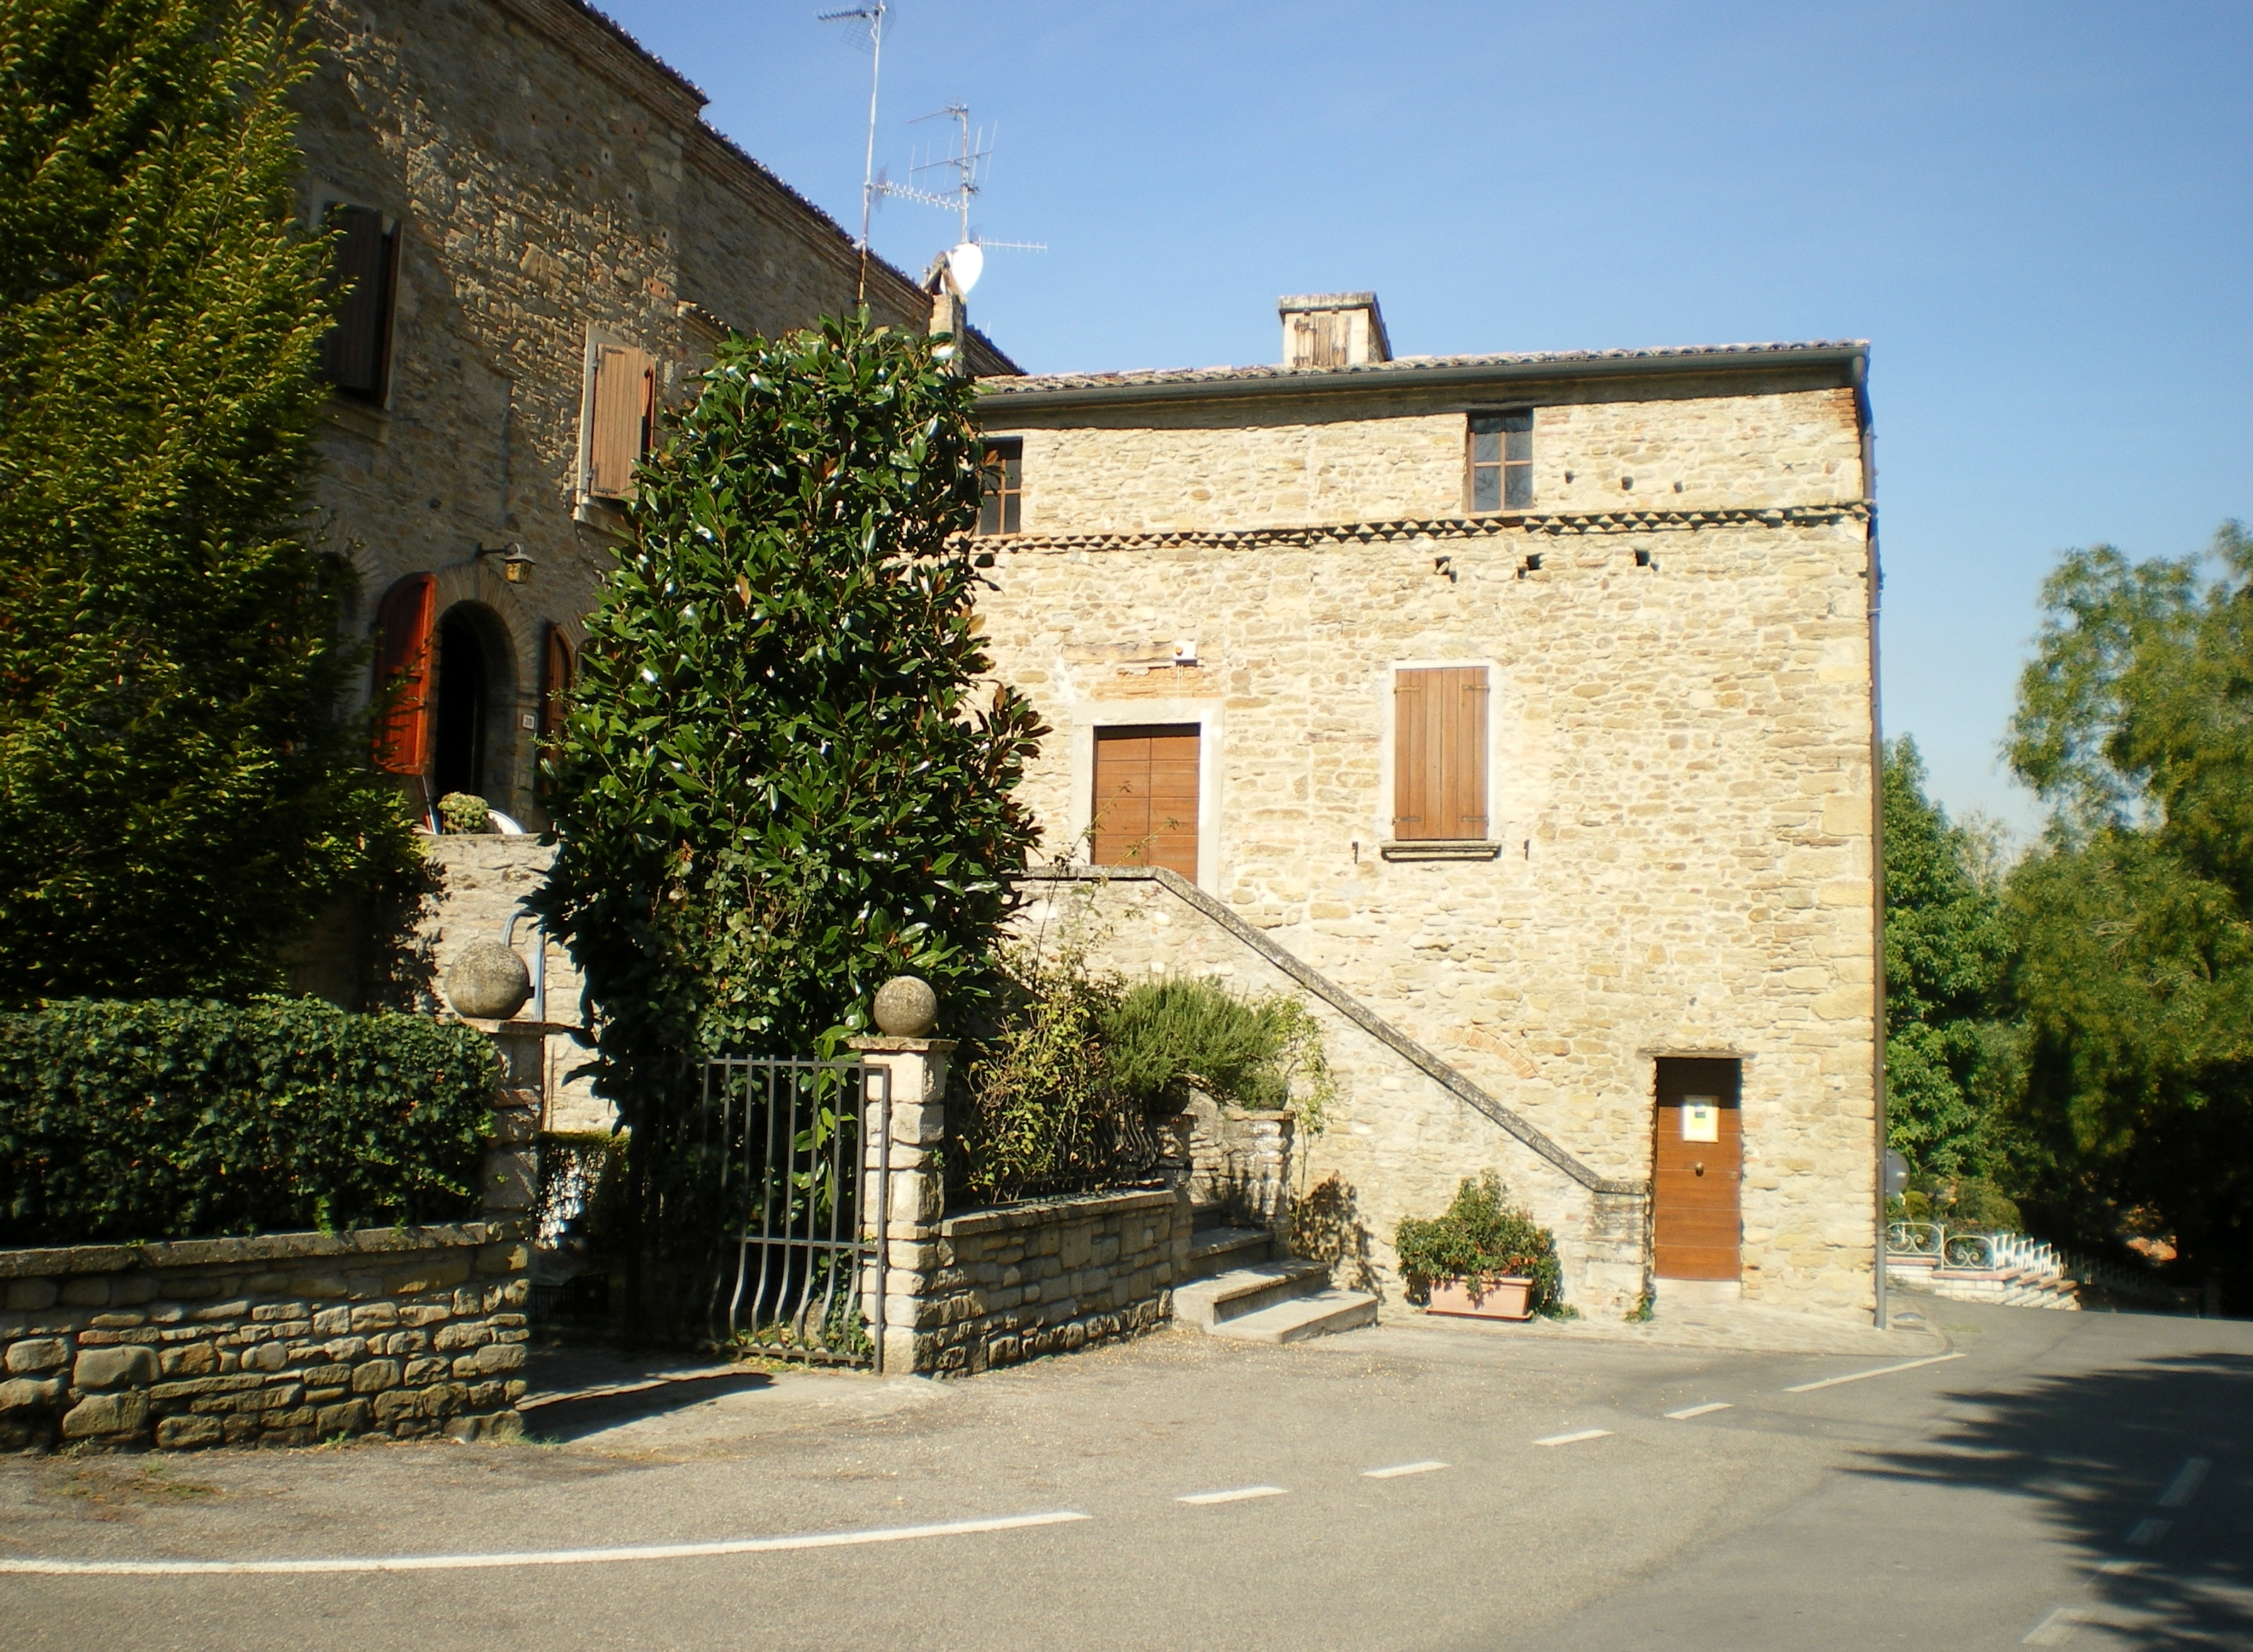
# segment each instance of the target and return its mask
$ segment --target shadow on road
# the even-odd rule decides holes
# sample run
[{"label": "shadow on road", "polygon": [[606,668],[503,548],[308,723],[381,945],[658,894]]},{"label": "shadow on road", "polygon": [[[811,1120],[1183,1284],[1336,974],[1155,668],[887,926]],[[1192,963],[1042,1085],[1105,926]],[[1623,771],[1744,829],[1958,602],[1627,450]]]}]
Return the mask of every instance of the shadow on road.
[{"label": "shadow on road", "polygon": [[696,1363],[638,1361],[595,1350],[555,1349],[535,1354],[532,1365],[533,1392],[520,1405],[527,1433],[536,1440],[570,1441],[632,1421],[673,1412],[727,1395],[760,1391],[772,1385],[772,1377],[761,1370]]},{"label": "shadow on road", "polygon": [[[2124,1368],[2035,1381],[2015,1393],[1958,1395],[1964,1419],[1915,1449],[1884,1453],[1871,1473],[1934,1484],[1986,1488],[2039,1500],[2045,1519],[2096,1568],[2110,1561],[2115,1569],[2096,1572],[2079,1603],[2092,1622],[2132,1631],[2134,1645],[2162,1651],[2253,1647],[2253,1578],[2249,1578],[2245,1450],[2253,1424],[2253,1356],[2208,1354],[2146,1359]],[[2161,1503],[2194,1458],[2211,1465],[2192,1495],[2173,1508]],[[1977,1545],[1979,1532],[1966,1530],[1962,1540]]]}]

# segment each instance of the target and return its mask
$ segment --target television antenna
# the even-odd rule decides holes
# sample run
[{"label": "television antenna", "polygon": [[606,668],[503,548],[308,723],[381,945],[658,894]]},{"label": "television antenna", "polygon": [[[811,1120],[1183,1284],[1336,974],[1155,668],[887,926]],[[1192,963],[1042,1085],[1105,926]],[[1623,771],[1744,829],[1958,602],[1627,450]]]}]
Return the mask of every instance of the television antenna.
[{"label": "television antenna", "polygon": [[865,25],[867,44],[872,59],[871,82],[862,197],[862,213],[859,247],[859,268],[856,287],[856,305],[865,305],[869,245],[871,212],[877,189],[874,164],[881,67],[881,49],[889,9],[887,0],[872,0],[868,3],[848,9],[817,14],[817,20],[826,22],[859,21]]},{"label": "television antenna", "polygon": [[931,190],[913,184],[896,184],[879,175],[871,182],[871,199],[903,199],[954,213],[958,216],[959,240],[942,258],[959,293],[966,296],[982,270],[985,249],[998,248],[1045,252],[1045,243],[987,240],[971,223],[972,204],[981,192],[993,155],[993,131],[982,127],[973,130],[967,104],[952,103],[909,122],[915,123],[952,117],[958,126],[957,140],[950,154],[910,166],[910,177],[942,170],[954,173],[953,187]]}]

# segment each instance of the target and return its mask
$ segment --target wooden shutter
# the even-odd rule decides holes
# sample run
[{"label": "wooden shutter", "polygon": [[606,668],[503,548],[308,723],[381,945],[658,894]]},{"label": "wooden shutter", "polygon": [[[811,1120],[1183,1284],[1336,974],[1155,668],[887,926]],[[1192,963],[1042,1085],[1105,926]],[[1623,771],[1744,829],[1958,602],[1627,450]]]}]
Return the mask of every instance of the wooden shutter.
[{"label": "wooden shutter", "polygon": [[400,580],[386,593],[378,611],[375,687],[378,695],[397,689],[376,727],[374,760],[378,770],[401,775],[424,774],[430,758],[434,701],[430,693],[435,602],[435,575],[419,573]]},{"label": "wooden shutter", "polygon": [[650,450],[655,413],[655,377],[653,359],[645,352],[627,346],[599,344],[596,349],[589,451],[589,492],[608,498],[632,498],[634,465]]},{"label": "wooden shutter", "polygon": [[1488,838],[1486,755],[1487,673],[1483,666],[1406,669],[1396,673],[1396,768],[1393,832],[1397,840],[1481,840]]},{"label": "wooden shutter", "polygon": [[575,664],[569,642],[561,625],[551,621],[548,626],[543,657],[542,688],[540,714],[540,737],[542,747],[548,746],[560,735],[565,708],[564,703],[573,681]]},{"label": "wooden shutter", "polygon": [[384,232],[382,213],[372,208],[341,206],[331,210],[328,221],[336,231],[334,282],[340,292],[336,324],[323,342],[324,374],[338,390],[380,403],[385,394],[391,325],[395,234]]},{"label": "wooden shutter", "polygon": [[1193,725],[1140,725],[1096,730],[1092,859],[1101,865],[1143,864],[1166,868],[1193,882],[1197,875],[1200,730]]}]

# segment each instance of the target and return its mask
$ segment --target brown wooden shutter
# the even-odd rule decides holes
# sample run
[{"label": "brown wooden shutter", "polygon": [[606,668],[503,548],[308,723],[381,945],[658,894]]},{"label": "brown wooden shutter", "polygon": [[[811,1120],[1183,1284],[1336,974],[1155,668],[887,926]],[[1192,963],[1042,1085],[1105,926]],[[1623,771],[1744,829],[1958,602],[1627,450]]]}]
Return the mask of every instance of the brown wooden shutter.
[{"label": "brown wooden shutter", "polygon": [[395,234],[386,234],[381,213],[359,206],[332,208],[328,221],[336,231],[334,282],[340,293],[336,324],[322,345],[324,374],[338,390],[379,403],[385,394],[391,325]]},{"label": "brown wooden shutter", "polygon": [[1393,832],[1397,840],[1479,840],[1488,838],[1486,755],[1487,673],[1482,666],[1407,669],[1396,673],[1396,768]]},{"label": "brown wooden shutter", "polygon": [[435,575],[417,573],[398,581],[386,594],[378,610],[375,688],[378,694],[397,688],[376,728],[374,761],[379,770],[401,775],[421,775],[426,771],[430,756],[434,706],[430,687],[435,606]]},{"label": "brown wooden shutter", "polygon": [[653,359],[645,352],[625,345],[597,345],[595,361],[588,491],[608,498],[632,498],[634,465],[649,451],[655,420],[655,377]]},{"label": "brown wooden shutter", "polygon": [[561,733],[567,696],[572,685],[575,664],[569,642],[560,624],[551,622],[548,626],[544,650],[540,735],[542,747],[549,745]]},{"label": "brown wooden shutter", "polygon": [[1197,875],[1200,730],[1193,725],[1138,725],[1096,730],[1092,859],[1100,865],[1144,864],[1166,868],[1193,882]]}]

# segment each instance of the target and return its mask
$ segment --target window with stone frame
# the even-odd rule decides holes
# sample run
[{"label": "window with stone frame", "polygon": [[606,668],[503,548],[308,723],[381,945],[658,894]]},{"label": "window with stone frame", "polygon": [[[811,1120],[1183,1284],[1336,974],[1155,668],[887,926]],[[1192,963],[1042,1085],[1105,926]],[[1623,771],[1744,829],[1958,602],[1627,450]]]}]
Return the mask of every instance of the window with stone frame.
[{"label": "window with stone frame", "polygon": [[981,504],[978,531],[981,535],[1014,534],[1021,532],[1022,499],[1022,440],[1015,437],[987,440],[981,452]]},{"label": "window with stone frame", "polygon": [[1468,491],[1469,510],[1474,513],[1530,508],[1532,504],[1533,411],[1530,408],[1469,414],[1468,422]]},{"label": "window with stone frame", "polygon": [[340,394],[380,407],[387,399],[398,244],[397,227],[387,228],[383,213],[374,208],[339,204],[329,207],[324,220],[335,237],[331,283],[338,295],[336,323],[322,340],[320,366],[323,375]]}]

